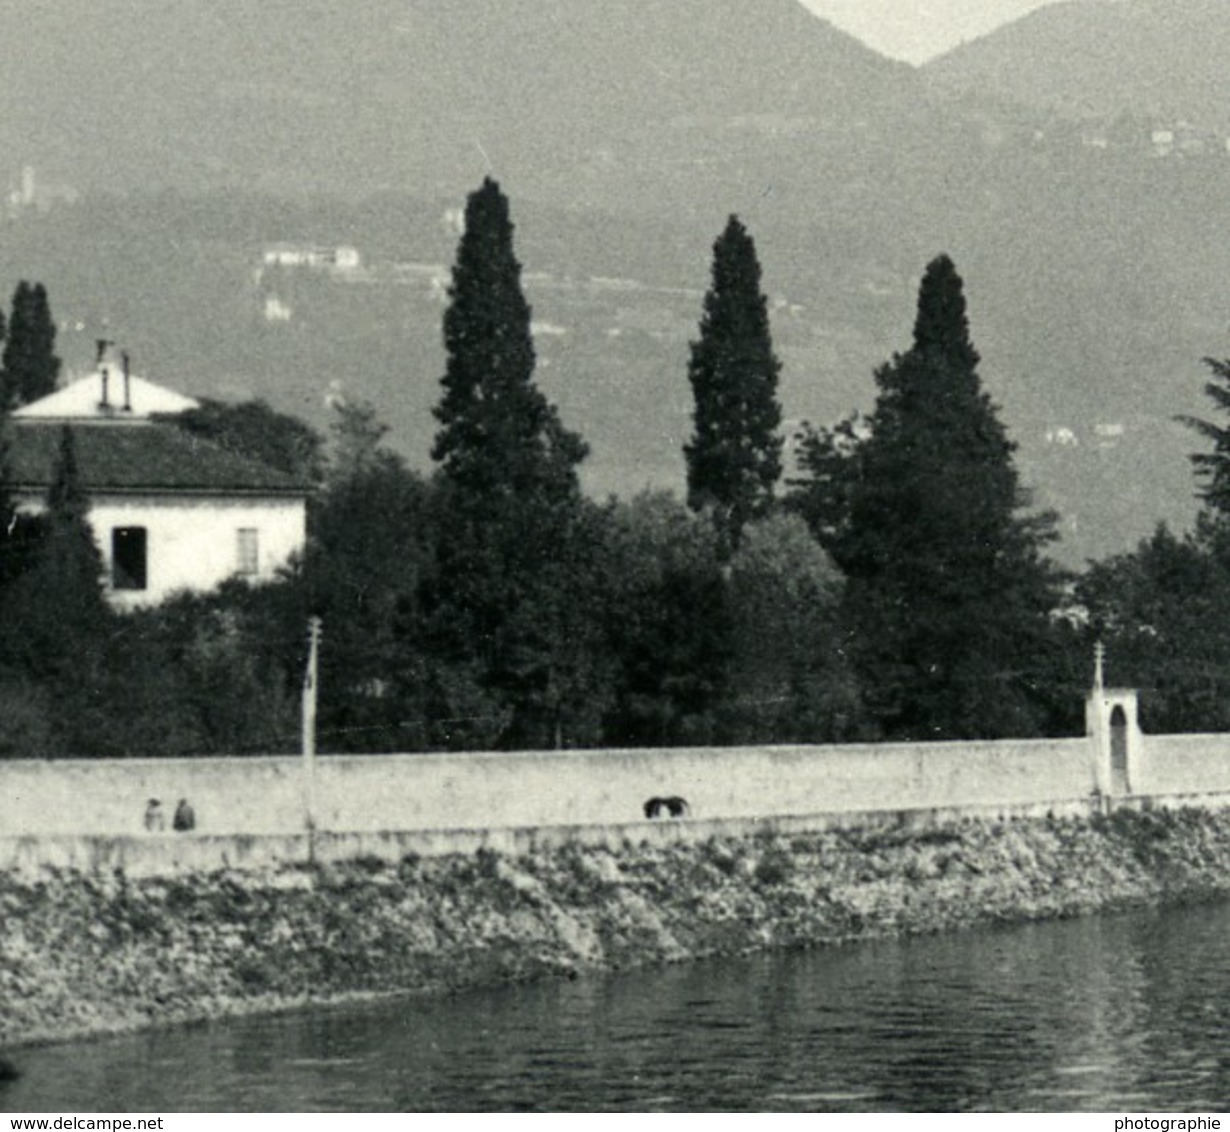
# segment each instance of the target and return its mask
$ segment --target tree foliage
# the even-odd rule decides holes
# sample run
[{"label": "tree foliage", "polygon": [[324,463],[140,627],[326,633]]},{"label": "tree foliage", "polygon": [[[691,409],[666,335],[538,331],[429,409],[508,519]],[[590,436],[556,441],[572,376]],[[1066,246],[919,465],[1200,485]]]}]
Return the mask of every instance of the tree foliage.
[{"label": "tree foliage", "polygon": [[[1230,427],[1201,418],[1186,415],[1176,418],[1212,442],[1212,451],[1191,454],[1190,458],[1201,484],[1198,494],[1209,511],[1222,518],[1230,518]],[[1223,415],[1230,412],[1230,359],[1222,360],[1206,357],[1203,362],[1211,371],[1214,378],[1205,384],[1204,392]]]},{"label": "tree foliage", "polygon": [[735,546],[745,523],[769,510],[781,471],[780,407],[776,395],[780,364],[773,352],[766,301],[760,289],[761,274],[753,239],[733,214],[713,248],[712,283],[705,296],[699,338],[692,342],[688,374],[694,397],[694,436],[685,447],[689,505],[698,510],[711,508],[728,545]]},{"label": "tree foliage", "polygon": [[1142,726],[1153,732],[1230,731],[1230,532],[1219,520],[1205,516],[1193,532],[1178,537],[1162,525],[1133,551],[1091,565],[1077,586],[1077,596],[1089,615],[1089,637],[1101,640],[1106,646],[1108,682],[1140,690]]},{"label": "tree foliage", "polygon": [[717,709],[728,692],[733,645],[730,605],[719,552],[719,535],[713,524],[695,515],[668,493],[645,493],[626,503],[611,504],[606,552],[611,644],[618,667],[607,731],[609,741],[624,747],[716,742],[720,737]]},{"label": "tree foliage", "polygon": [[564,428],[555,408],[535,385],[530,309],[522,293],[507,199],[494,181],[487,179],[468,199],[443,329],[448,362],[435,414],[441,425],[432,451],[438,466],[436,573],[420,590],[422,629],[433,659],[470,678],[454,683],[471,700],[471,687],[497,696],[513,713],[500,741],[507,745],[544,745],[563,740],[562,719],[571,679],[578,673],[574,644],[578,633],[586,633],[583,586],[568,583],[584,574],[586,511],[580,496],[577,468],[588,450],[580,437]]},{"label": "tree foliage", "polygon": [[[47,498],[46,531],[33,571],[43,607],[41,612],[55,621],[56,627],[52,635],[59,638],[63,651],[72,655],[88,649],[109,615],[103,594],[103,563],[89,520],[90,501],[81,483],[76,456],[75,434],[70,426],[61,429],[59,450]],[[43,652],[53,652],[48,639]]]},{"label": "tree foliage", "polygon": [[846,640],[839,613],[845,580],[799,516],[776,513],[748,525],[729,566],[728,582],[732,637],[730,684],[735,692],[721,704],[722,733],[727,742],[828,742],[859,737],[862,725],[860,699],[854,672],[846,657]]},{"label": "tree foliage", "polygon": [[351,464],[333,464],[326,490],[312,508],[309,545],[303,573],[308,605],[325,625],[325,644],[321,651],[319,723],[323,749],[360,750],[423,750],[431,745],[423,685],[423,647],[417,631],[417,594],[434,569],[432,487],[391,454],[380,449]]},{"label": "tree foliage", "polygon": [[319,482],[324,466],[324,442],[320,435],[302,421],[273,409],[268,403],[260,399],[231,404],[204,398],[199,407],[171,418],[177,426],[194,435],[203,437],[236,454],[267,465],[306,482]]},{"label": "tree foliage", "polygon": [[79,482],[72,429],[63,428],[45,517],[26,551],[24,568],[7,586],[0,601],[0,668],[45,688],[56,708],[49,728],[67,750],[93,744],[93,716],[102,709],[100,677],[111,615],[103,597],[102,563],[88,520],[89,502]]},{"label": "tree foliage", "polygon": [[1045,707],[1038,702],[1036,659],[1044,651],[1059,580],[1043,554],[1053,526],[1049,516],[1029,516],[1012,457],[1014,449],[977,374],[978,355],[970,339],[962,282],[951,260],[942,255],[929,265],[921,282],[913,346],[877,371],[878,396],[873,413],[862,422],[807,436],[802,463],[814,474],[799,485],[795,500],[848,578],[846,613],[868,707],[887,735],[917,738],[954,738],[1033,733],[1048,726]]},{"label": "tree foliage", "polygon": [[346,483],[381,466],[394,462],[393,456],[381,445],[390,428],[381,418],[377,407],[367,400],[352,400],[338,396],[332,402],[334,416],[329,429],[328,477],[331,482]]},{"label": "tree foliage", "polygon": [[576,494],[576,469],[588,451],[580,437],[564,428],[555,409],[533,382],[535,355],[531,332],[531,311],[521,289],[520,267],[513,250],[513,231],[508,202],[497,184],[489,178],[466,200],[465,230],[459,244],[443,327],[447,361],[442,397],[434,412],[440,424],[432,454],[444,479],[471,502],[495,505],[508,498],[533,496],[545,502]]},{"label": "tree foliage", "polygon": [[18,285],[13,296],[7,336],[0,362],[0,398],[6,408],[17,407],[40,399],[55,391],[61,363],[55,352],[56,330],[45,287],[40,283],[31,284],[23,279]]},{"label": "tree foliage", "polygon": [[[309,542],[302,560],[264,587],[237,583],[119,616],[106,606],[70,431],[65,433],[44,516],[19,516],[0,484],[0,705],[0,755],[241,754],[295,749],[308,614],[323,617],[318,739],[322,752],[698,744],[1028,735],[1075,726],[1094,632],[1108,638],[1115,676],[1141,684],[1146,722],[1171,727],[1226,726],[1222,610],[1230,607],[1230,526],[1219,521],[1230,479],[1230,432],[1201,424],[1216,448],[1206,462],[1208,511],[1190,539],[1161,532],[1136,552],[1091,568],[1078,593],[1092,625],[1056,620],[1059,578],[1045,558],[1049,518],[1030,514],[1013,462],[1014,447],[980,381],[960,277],[946,256],[926,268],[910,348],[877,370],[875,410],[827,429],[806,429],[787,512],[773,505],[781,458],[774,358],[754,244],[734,216],[714,246],[713,279],[689,365],[697,426],[688,446],[688,501],[657,493],[599,507],[582,497],[577,472],[587,448],[534,383],[534,348],[506,198],[489,179],[469,198],[444,325],[446,355],[431,478],[416,474],[382,444],[387,428],[369,403],[337,401],[328,459],[317,433],[259,401],[231,407],[210,401],[179,422],[194,433],[320,486],[309,507]],[[1221,407],[1230,407],[1230,363],[1213,363]]]}]

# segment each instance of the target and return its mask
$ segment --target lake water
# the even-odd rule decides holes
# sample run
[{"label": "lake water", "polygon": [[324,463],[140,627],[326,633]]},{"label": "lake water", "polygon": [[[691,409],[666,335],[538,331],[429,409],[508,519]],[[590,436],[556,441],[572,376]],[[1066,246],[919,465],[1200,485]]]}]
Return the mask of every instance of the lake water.
[{"label": "lake water", "polygon": [[431,1001],[409,1000],[218,1023],[15,1052],[22,1079],[0,1095],[0,1107],[14,1111],[339,1110],[794,1110],[1195,1111],[1230,1107],[1230,907],[1221,904],[773,955],[472,993]]}]

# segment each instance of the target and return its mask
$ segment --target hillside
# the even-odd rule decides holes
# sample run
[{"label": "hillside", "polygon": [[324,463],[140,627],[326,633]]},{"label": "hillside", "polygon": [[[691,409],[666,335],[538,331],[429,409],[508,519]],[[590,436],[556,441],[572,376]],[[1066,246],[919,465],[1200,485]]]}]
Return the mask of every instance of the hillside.
[{"label": "hillside", "polygon": [[1172,125],[1181,122],[1230,136],[1230,76],[1224,63],[1230,51],[1230,7],[1218,0],[1066,0],[1042,8],[990,34],[957,48],[922,68],[926,78],[945,88],[996,96],[1070,118],[1095,118],[1108,122],[1137,120],[1143,127]]},{"label": "hillside", "polygon": [[[184,5],[168,0],[66,0],[26,10],[0,0],[0,15],[27,32],[0,40],[0,147],[14,167],[34,165],[39,183],[70,182],[85,195],[75,207],[17,207],[0,227],[0,296],[25,277],[48,284],[70,364],[86,356],[98,333],[124,340],[141,372],[173,386],[232,398],[258,394],[321,425],[333,383],[374,400],[394,426],[393,441],[417,466],[426,466],[443,363],[439,320],[457,235],[449,217],[489,170],[509,193],[538,334],[539,380],[593,447],[584,477],[595,495],[683,484],[682,445],[690,429],[686,344],[695,334],[713,239],[735,211],[756,238],[770,301],[786,419],[827,422],[872,402],[874,368],[907,344],[918,277],[937,252],[951,253],[964,278],[984,377],[1015,440],[1025,478],[1064,518],[1068,561],[1126,548],[1162,518],[1182,528],[1192,517],[1191,435],[1173,424],[1174,413],[1203,413],[1201,356],[1224,355],[1230,247],[1208,235],[1230,226],[1226,154],[1159,162],[1145,148],[1092,148],[1038,110],[959,91],[876,55],[790,0],[519,1],[361,0],[344,11],[323,1]],[[261,271],[262,248],[283,240],[355,245],[369,269],[349,279]]]},{"label": "hillside", "polygon": [[662,205],[664,185],[706,180],[715,155],[781,129],[822,139],[846,134],[848,123],[865,115],[890,123],[913,102],[911,69],[883,59],[790,0],[640,0],[613,5],[602,0],[512,0],[495,6],[480,0],[362,0],[343,6],[320,0],[255,4],[242,0],[188,6],[173,0],[76,0],[32,6],[7,0],[0,4],[1,26],[23,30],[0,41],[0,71],[5,77],[0,113],[0,149],[18,164],[32,164],[96,188],[237,186],[296,192],[309,188],[353,195],[391,188],[422,194],[454,193],[495,169],[513,191],[566,203]]}]

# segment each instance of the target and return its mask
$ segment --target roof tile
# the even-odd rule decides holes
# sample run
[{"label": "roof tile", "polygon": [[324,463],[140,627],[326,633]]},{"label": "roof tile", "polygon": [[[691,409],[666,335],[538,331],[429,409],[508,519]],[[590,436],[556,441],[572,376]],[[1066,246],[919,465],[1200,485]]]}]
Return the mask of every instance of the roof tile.
[{"label": "roof tile", "polygon": [[[169,424],[126,425],[88,424],[73,427],[79,476],[83,488],[88,492],[182,491],[188,493],[266,493],[282,495],[304,495],[311,490],[307,482],[223,448],[213,442]],[[7,481],[12,489],[36,490],[49,487],[54,473],[63,425],[14,421],[6,436]]]}]

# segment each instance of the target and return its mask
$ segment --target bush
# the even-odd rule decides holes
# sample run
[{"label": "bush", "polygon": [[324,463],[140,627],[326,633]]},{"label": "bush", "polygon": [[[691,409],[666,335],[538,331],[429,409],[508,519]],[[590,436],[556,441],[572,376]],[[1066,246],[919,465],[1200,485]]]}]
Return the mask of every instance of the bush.
[{"label": "bush", "polygon": [[500,856],[499,852],[484,846],[479,848],[476,852],[476,862],[479,875],[486,879],[497,879]]},{"label": "bush", "polygon": [[758,885],[769,887],[783,884],[789,880],[795,871],[795,863],[790,854],[779,846],[773,845],[764,851],[757,861],[753,874],[755,880]]}]

